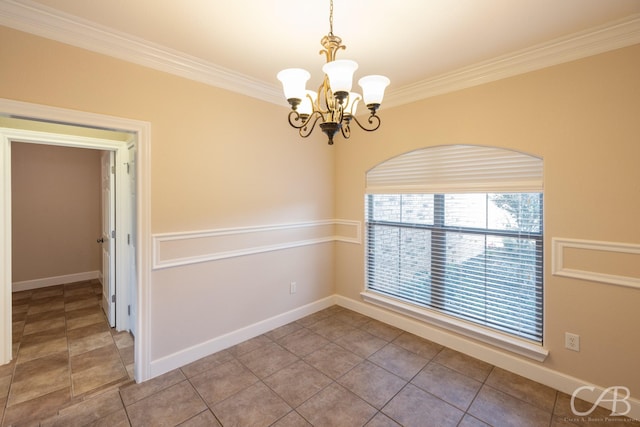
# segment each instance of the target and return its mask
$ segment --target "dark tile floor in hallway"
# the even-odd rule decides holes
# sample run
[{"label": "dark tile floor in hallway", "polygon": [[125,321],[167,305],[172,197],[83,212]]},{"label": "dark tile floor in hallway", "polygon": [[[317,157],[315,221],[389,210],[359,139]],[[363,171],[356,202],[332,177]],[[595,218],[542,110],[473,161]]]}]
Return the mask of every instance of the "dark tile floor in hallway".
[{"label": "dark tile floor in hallway", "polygon": [[[89,352],[96,352],[95,361],[107,350],[97,350],[110,345],[117,347],[121,334],[111,334],[112,345],[102,329],[98,332],[106,344],[91,350],[69,344],[68,378],[57,372],[64,371],[61,351],[55,351],[47,364],[51,376],[38,387],[38,396],[30,395],[20,378],[13,384],[6,377],[12,368],[0,367],[0,398],[5,399],[4,425],[49,426],[297,426],[379,427],[384,426],[562,426],[585,425],[628,426],[637,424],[619,417],[609,417],[609,411],[599,408],[584,422],[577,421],[570,408],[570,396],[344,308],[334,306],[140,384],[128,383],[102,387],[95,391],[85,391],[84,373],[89,359],[74,362],[74,357]],[[15,407],[38,400],[50,413],[41,413],[31,421],[22,421]],[[77,317],[69,312],[65,316],[68,343],[76,343],[68,335],[70,330],[89,327],[92,322],[69,329]],[[132,361],[126,346],[120,349],[124,367]],[[97,377],[114,366],[101,365],[90,377]],[[578,401],[578,409],[587,411],[592,405]],[[19,348],[15,378],[22,363]],[[114,367],[121,377],[117,381],[124,379],[124,372]],[[76,384],[80,395],[74,395]]]}]

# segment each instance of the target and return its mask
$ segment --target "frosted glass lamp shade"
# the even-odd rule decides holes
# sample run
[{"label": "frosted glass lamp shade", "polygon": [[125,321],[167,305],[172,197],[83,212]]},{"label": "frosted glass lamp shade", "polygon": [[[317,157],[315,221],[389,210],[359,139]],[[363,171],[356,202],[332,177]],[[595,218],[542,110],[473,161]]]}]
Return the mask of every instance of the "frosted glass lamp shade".
[{"label": "frosted glass lamp shade", "polygon": [[366,105],[378,105],[382,103],[385,89],[390,83],[390,81],[387,77],[378,75],[372,75],[361,78],[358,82],[363,91],[363,98]]},{"label": "frosted glass lamp shade", "polygon": [[306,92],[306,83],[310,77],[310,73],[303,69],[296,68],[281,70],[277,75],[278,80],[282,81],[285,98],[288,100],[293,99],[301,100],[305,98]]},{"label": "frosted glass lamp shade", "polygon": [[323,72],[328,76],[331,89],[333,93],[343,92],[347,93],[351,91],[354,71],[355,72],[359,65],[354,61],[350,60],[336,60],[326,63],[322,68]]},{"label": "frosted glass lamp shade", "polygon": [[317,99],[317,93],[310,90],[306,90],[306,93],[297,109],[298,113],[302,116],[307,117],[312,114],[313,110],[313,103],[315,103]]}]

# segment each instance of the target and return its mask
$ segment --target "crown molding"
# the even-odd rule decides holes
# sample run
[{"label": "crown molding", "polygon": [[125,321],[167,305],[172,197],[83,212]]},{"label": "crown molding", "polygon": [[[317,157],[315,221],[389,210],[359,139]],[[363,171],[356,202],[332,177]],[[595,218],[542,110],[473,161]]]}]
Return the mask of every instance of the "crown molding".
[{"label": "crown molding", "polygon": [[[30,0],[0,0],[0,24],[12,28],[154,69],[238,93],[282,106],[286,105],[279,85],[265,82],[189,55],[58,11]],[[490,82],[635,44],[640,43],[640,14],[634,14],[624,19],[525,49],[388,91],[385,101],[385,108],[392,107]]]},{"label": "crown molding", "polygon": [[514,52],[450,72],[393,90],[385,97],[385,108],[404,104],[506,78],[617,49],[640,43],[640,14],[635,14],[619,20]]}]

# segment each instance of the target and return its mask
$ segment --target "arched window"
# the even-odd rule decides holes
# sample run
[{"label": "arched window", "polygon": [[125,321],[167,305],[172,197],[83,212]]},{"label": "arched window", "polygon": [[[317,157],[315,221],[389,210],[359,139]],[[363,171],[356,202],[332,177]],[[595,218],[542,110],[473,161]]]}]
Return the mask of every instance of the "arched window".
[{"label": "arched window", "polygon": [[366,293],[379,300],[398,301],[416,311],[434,312],[542,345],[543,324],[543,159],[518,152],[492,147],[465,145],[446,145],[426,148],[406,153],[383,162],[369,171],[366,177]]}]

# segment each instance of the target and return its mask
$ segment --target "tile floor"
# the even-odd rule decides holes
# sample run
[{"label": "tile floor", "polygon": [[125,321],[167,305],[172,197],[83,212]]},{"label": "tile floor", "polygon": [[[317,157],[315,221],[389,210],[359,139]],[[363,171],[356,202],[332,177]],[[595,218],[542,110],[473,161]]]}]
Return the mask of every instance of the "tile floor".
[{"label": "tile floor", "polygon": [[100,305],[102,286],[95,280],[13,293],[13,361],[0,367],[0,419],[3,426],[14,425],[38,425],[30,420],[48,417],[56,414],[59,408],[77,403],[112,388],[133,383],[134,342],[129,333],[117,333],[109,327]]},{"label": "tile floor", "polygon": [[[28,393],[18,380],[5,395],[7,402],[3,425],[48,426],[309,426],[368,427],[391,426],[562,426],[585,425],[627,426],[640,424],[620,417],[608,417],[609,411],[599,408],[587,418],[579,420],[570,411],[570,396],[338,306],[333,306],[230,348],[204,358],[141,384],[130,383],[117,387],[106,387],[77,402],[69,401],[69,393],[73,394],[75,368],[87,364],[71,362],[71,375],[61,392],[50,386],[39,393],[49,393],[37,398],[54,414],[46,417],[41,414],[35,421],[20,421],[13,410]],[[592,405],[578,401],[578,408],[585,411]],[[21,364],[19,352],[16,371]],[[117,334],[112,336],[117,347]],[[49,362],[55,367],[57,358]],[[0,366],[0,386],[3,372]],[[77,380],[81,392],[83,383]]]}]

